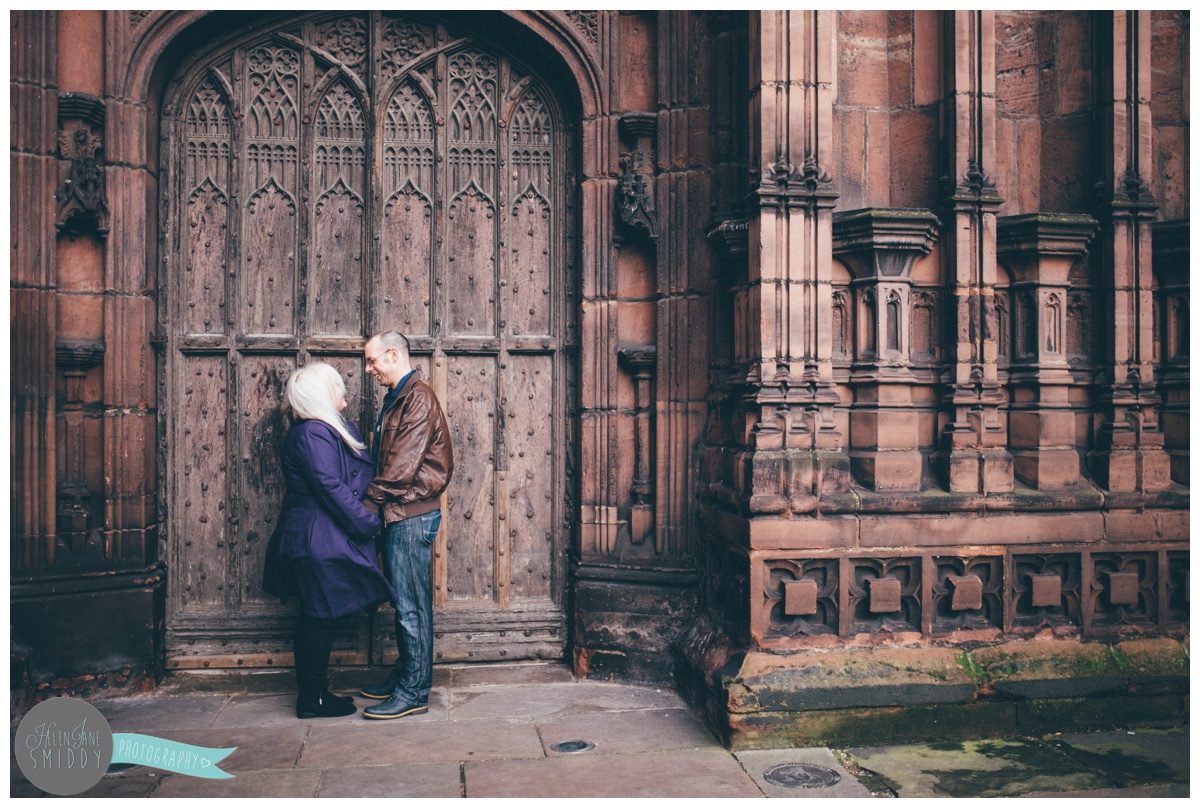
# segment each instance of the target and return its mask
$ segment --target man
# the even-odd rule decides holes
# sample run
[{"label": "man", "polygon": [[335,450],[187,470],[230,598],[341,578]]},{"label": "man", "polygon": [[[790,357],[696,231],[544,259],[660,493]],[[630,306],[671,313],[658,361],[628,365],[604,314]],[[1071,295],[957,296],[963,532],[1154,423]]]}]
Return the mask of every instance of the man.
[{"label": "man", "polygon": [[426,712],[432,681],[433,640],[430,553],[441,521],[440,496],[449,483],[453,470],[451,441],[446,419],[433,390],[411,366],[407,338],[391,330],[374,335],[364,347],[365,370],[388,389],[375,429],[373,445],[376,458],[376,475],[365,491],[365,501],[377,504],[384,526],[381,541],[385,573],[396,592],[395,625],[399,656],[384,685],[362,688],[361,695],[381,701],[364,709],[364,719],[393,719]]}]

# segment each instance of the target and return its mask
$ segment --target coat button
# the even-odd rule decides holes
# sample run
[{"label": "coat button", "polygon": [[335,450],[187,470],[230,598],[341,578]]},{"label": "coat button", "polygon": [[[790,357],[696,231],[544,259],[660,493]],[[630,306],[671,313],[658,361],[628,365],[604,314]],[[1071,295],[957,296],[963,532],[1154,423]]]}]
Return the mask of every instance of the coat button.
[{"label": "coat button", "polygon": [[353,490],[352,493],[354,496],[358,496],[358,492],[359,493],[357,490]]}]

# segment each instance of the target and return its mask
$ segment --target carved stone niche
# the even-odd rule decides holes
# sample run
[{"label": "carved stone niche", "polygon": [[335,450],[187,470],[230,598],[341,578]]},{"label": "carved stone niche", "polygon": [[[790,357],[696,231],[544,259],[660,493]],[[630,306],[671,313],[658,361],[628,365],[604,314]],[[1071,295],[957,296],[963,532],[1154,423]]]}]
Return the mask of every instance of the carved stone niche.
[{"label": "carved stone niche", "polygon": [[1015,475],[1026,484],[1039,490],[1076,488],[1080,479],[1079,457],[1075,449],[1075,419],[1068,398],[1073,379],[1068,368],[1067,335],[1068,280],[1073,266],[1087,256],[1089,242],[1097,230],[1097,222],[1089,215],[1036,213],[997,219],[997,260],[1011,272],[1015,314],[1015,343],[1008,372],[1013,392],[1009,418],[1009,439]]},{"label": "carved stone niche", "polygon": [[90,370],[101,364],[105,349],[104,342],[58,339],[55,346],[56,367],[65,379],[65,393],[61,424],[62,433],[63,469],[57,481],[57,523],[58,541],[65,551],[51,553],[57,563],[96,563],[102,560],[103,549],[100,534],[103,517],[102,491],[90,490],[87,484],[89,461],[96,463],[102,449],[89,441],[83,413],[85,380]]},{"label": "carved stone niche", "polygon": [[[621,346],[618,350],[618,363],[630,372],[634,383],[635,399],[635,467],[631,490],[632,502],[630,516],[631,544],[642,545],[650,535],[655,533],[655,491],[652,461],[654,454],[651,426],[651,412],[653,404],[652,385],[655,374],[657,359],[656,347],[652,345]],[[656,545],[656,551],[661,553],[663,548]]]},{"label": "carved stone niche", "polygon": [[55,194],[57,204],[56,227],[60,233],[71,239],[84,235],[94,235],[103,239],[109,230],[104,171],[100,164],[100,154],[103,148],[103,131],[105,116],[104,101],[94,96],[83,93],[61,93],[58,97],[59,136],[59,155],[66,163],[61,182]]},{"label": "carved stone niche", "polygon": [[621,174],[618,179],[617,194],[618,231],[613,238],[619,246],[624,239],[624,234],[641,234],[656,243],[658,235],[658,221],[655,198],[657,114],[649,112],[629,112],[620,117],[618,130],[628,149],[620,156]]},{"label": "carved stone niche", "polygon": [[913,373],[910,341],[913,305],[911,270],[916,260],[930,252],[938,236],[939,220],[931,211],[920,209],[863,209],[833,215],[833,253],[852,273],[851,287],[856,304],[854,351],[850,380],[856,396],[850,412],[850,454],[852,470],[858,482],[877,491],[920,491],[922,474],[918,414],[913,407]]}]

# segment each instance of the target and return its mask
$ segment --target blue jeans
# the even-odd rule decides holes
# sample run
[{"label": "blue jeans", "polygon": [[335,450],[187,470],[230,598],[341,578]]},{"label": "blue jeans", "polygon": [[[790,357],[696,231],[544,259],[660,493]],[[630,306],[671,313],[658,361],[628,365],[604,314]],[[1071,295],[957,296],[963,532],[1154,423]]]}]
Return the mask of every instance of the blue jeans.
[{"label": "blue jeans", "polygon": [[400,696],[408,703],[420,705],[427,704],[432,681],[433,643],[432,610],[432,585],[430,573],[431,547],[436,538],[442,515],[439,510],[387,524],[382,535],[382,551],[385,573],[398,595],[395,603],[395,630],[399,654],[388,680],[394,687],[393,693]]}]

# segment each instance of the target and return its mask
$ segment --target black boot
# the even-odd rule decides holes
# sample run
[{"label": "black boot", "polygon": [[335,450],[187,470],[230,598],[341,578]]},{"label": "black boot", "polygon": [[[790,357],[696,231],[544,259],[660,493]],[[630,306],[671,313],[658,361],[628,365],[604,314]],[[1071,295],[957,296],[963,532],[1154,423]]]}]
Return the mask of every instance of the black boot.
[{"label": "black boot", "polygon": [[304,719],[347,716],[355,713],[357,709],[351,698],[334,696],[327,691],[317,692],[300,692],[296,707],[297,718]]}]

